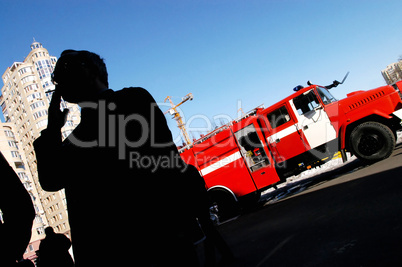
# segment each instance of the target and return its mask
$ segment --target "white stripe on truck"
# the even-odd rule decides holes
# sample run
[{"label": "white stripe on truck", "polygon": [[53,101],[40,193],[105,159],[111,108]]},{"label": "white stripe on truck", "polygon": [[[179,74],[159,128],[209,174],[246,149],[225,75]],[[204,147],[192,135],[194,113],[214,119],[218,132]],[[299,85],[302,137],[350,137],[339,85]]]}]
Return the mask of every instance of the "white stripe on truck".
[{"label": "white stripe on truck", "polygon": [[233,162],[241,158],[241,155],[239,151],[238,151],[226,157],[202,169],[201,168],[201,173],[203,176],[208,174],[219,169],[220,168]]}]

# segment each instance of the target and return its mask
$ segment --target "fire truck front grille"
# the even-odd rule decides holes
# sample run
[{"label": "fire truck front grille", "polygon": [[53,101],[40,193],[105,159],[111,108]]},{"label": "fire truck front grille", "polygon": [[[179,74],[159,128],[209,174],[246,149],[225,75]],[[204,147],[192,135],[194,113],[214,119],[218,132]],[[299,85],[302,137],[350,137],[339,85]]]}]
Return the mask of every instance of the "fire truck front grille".
[{"label": "fire truck front grille", "polygon": [[385,95],[385,93],[384,91],[380,91],[376,93],[359,100],[354,103],[350,105],[349,106],[349,111],[353,110],[360,107],[361,106],[365,105]]}]

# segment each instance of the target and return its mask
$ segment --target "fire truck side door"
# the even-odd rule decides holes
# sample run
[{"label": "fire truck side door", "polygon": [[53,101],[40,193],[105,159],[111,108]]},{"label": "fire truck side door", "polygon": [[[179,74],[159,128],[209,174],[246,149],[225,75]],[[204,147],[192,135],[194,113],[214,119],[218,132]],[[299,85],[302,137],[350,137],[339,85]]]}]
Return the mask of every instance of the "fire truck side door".
[{"label": "fire truck side door", "polygon": [[254,124],[251,124],[234,133],[237,139],[242,156],[246,163],[248,167],[253,179],[255,184],[258,189],[262,188],[274,183],[278,182],[280,180],[275,168],[275,165],[270,153],[269,153],[267,145],[265,143],[263,135],[259,126]]},{"label": "fire truck side door", "polygon": [[330,121],[328,116],[323,107],[318,100],[314,90],[310,90],[301,95],[296,97],[289,102],[298,120],[298,128],[302,130],[305,137],[307,141],[306,144],[306,149],[308,150],[313,149],[317,147],[335,139],[336,137],[336,132]]},{"label": "fire truck side door", "polygon": [[294,115],[290,113],[288,105],[285,104],[278,108],[263,115],[263,119],[269,127],[268,126],[267,140],[276,161],[278,163],[288,160],[305,152],[306,150],[304,143],[304,141],[301,136],[298,129],[297,124],[293,117]]}]

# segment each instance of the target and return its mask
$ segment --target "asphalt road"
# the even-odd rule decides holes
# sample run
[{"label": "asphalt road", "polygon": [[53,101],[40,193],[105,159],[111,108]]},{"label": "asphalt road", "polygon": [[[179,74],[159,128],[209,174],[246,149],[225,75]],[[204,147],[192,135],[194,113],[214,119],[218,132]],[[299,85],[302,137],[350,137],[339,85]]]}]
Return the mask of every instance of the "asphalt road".
[{"label": "asphalt road", "polygon": [[305,191],[272,204],[268,204],[239,217],[235,220],[221,225],[219,229],[231,248],[236,257],[235,262],[227,266],[402,266],[402,146],[400,143],[390,158],[369,166],[363,166],[357,161],[347,165],[339,170],[323,175]]}]

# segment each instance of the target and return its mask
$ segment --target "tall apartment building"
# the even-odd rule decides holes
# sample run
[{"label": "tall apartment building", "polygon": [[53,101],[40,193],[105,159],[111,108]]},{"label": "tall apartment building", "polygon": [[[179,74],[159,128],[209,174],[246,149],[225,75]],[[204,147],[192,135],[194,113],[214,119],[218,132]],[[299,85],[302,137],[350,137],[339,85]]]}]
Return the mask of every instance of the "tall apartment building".
[{"label": "tall apartment building", "polygon": [[[41,43],[35,41],[31,46],[31,50],[23,62],[14,62],[11,67],[8,67],[2,76],[4,85],[1,90],[0,103],[6,124],[1,125],[4,129],[6,137],[13,137],[18,150],[10,150],[10,153],[18,152],[24,158],[26,158],[26,162],[22,161],[26,169],[28,184],[34,189],[32,195],[34,200],[38,199],[41,202],[35,201],[38,208],[37,215],[41,218],[44,225],[52,226],[56,232],[65,233],[69,233],[70,228],[68,222],[67,208],[64,190],[56,192],[47,192],[42,189],[38,180],[37,163],[33,145],[33,141],[40,136],[40,132],[47,127],[47,119],[48,109],[52,93],[48,90],[53,90],[54,86],[51,81],[51,73],[53,72],[57,58],[49,55],[48,50],[44,48]],[[80,119],[80,112],[77,105],[62,101],[61,108],[68,108],[70,110],[66,124],[62,129],[62,134],[63,138],[67,137],[78,124]],[[36,238],[43,238],[42,233],[35,234],[38,229],[34,229],[31,241]],[[18,155],[12,154],[10,159]],[[17,175],[19,170],[16,169]]]},{"label": "tall apartment building", "polygon": [[387,84],[393,84],[397,82],[398,81],[402,80],[402,61],[398,61],[400,62],[393,63],[387,66],[386,69],[382,70],[381,72]]}]

